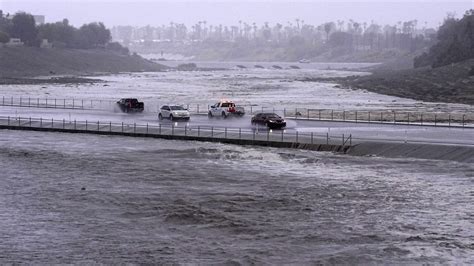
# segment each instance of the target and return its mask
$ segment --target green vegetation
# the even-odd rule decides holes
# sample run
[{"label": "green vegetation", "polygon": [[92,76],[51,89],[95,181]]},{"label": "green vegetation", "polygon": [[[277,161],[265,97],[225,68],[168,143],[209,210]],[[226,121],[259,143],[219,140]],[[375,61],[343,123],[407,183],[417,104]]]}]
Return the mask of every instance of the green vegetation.
[{"label": "green vegetation", "polygon": [[[13,38],[19,38],[26,46],[35,47],[40,46],[41,40],[46,39],[56,47],[68,48],[89,49],[101,47],[105,47],[110,44],[111,36],[110,30],[105,27],[103,23],[97,22],[82,25],[79,29],[69,25],[67,18],[60,22],[52,23],[48,23],[37,26],[32,15],[22,12],[18,12],[10,19],[4,16],[0,10],[0,41],[5,40],[7,35]],[[128,53],[128,49],[121,47],[116,47],[120,44],[117,43],[112,45],[113,50],[119,50],[124,53]]]},{"label": "green vegetation", "polygon": [[439,67],[473,58],[474,58],[474,10],[471,10],[466,13],[462,19],[458,20],[452,17],[448,17],[440,28],[437,35],[438,43],[431,47],[428,53],[424,53],[416,58],[414,62],[415,67],[422,67],[426,66]]}]

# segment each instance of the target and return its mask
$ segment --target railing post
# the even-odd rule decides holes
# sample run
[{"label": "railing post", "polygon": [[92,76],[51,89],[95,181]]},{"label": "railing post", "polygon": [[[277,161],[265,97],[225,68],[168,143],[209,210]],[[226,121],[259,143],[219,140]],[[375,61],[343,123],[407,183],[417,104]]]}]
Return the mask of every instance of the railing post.
[{"label": "railing post", "polygon": [[407,116],[407,122],[409,126],[410,123],[410,114],[408,111]]},{"label": "railing post", "polygon": [[270,129],[267,131],[267,143],[269,141]]},{"label": "railing post", "polygon": [[421,113],[421,125],[423,125],[423,113]]},{"label": "railing post", "polygon": [[10,116],[8,116],[8,126],[10,126]]},{"label": "railing post", "polygon": [[75,99],[73,97],[73,103],[72,107],[74,110],[75,106]]},{"label": "railing post", "polygon": [[160,136],[162,132],[161,128],[162,126],[160,123],[159,126],[159,134]]},{"label": "railing post", "polygon": [[368,115],[368,121],[370,124],[371,120],[371,113],[369,110]]},{"label": "railing post", "polygon": [[395,125],[396,123],[396,111],[393,111],[393,117],[394,121],[393,121]]},{"label": "railing post", "polygon": [[39,109],[39,98],[37,98],[37,106]]},{"label": "railing post", "polygon": [[359,112],[355,111],[355,118],[356,124],[358,121],[358,113]]},{"label": "railing post", "polygon": [[333,122],[334,118],[334,110],[331,110],[331,119]]},{"label": "railing post", "polygon": [[298,112],[296,107],[295,109],[295,118],[297,121],[298,118],[298,114],[297,116]]},{"label": "railing post", "polygon": [[32,124],[31,117],[29,117],[29,125],[31,128]]},{"label": "railing post", "polygon": [[63,107],[66,108],[66,99],[62,99],[64,100],[63,103]]},{"label": "railing post", "polygon": [[450,128],[451,124],[451,114],[449,114],[448,117],[448,125]]},{"label": "railing post", "polygon": [[284,117],[286,117],[286,108],[284,108],[283,112],[284,110]]},{"label": "railing post", "polygon": [[174,124],[172,122],[172,134],[170,135],[174,136]]},{"label": "railing post", "polygon": [[346,145],[345,144],[345,137],[343,133],[342,135],[342,146]]},{"label": "railing post", "polygon": [[320,121],[321,119],[321,110],[318,110],[318,115]]},{"label": "railing post", "polygon": [[198,126],[198,137],[200,137],[200,126]]},{"label": "railing post", "polygon": [[100,131],[100,121],[98,121],[97,124],[97,131]]},{"label": "railing post", "polygon": [[65,119],[63,119],[63,129],[65,129]]},{"label": "railing post", "polygon": [[87,132],[88,128],[88,122],[86,119],[85,124],[86,128],[85,129]]},{"label": "railing post", "polygon": [[296,143],[298,143],[298,131],[296,131]]},{"label": "railing post", "polygon": [[254,114],[253,113],[252,107],[253,108],[251,104],[250,109],[250,114]]},{"label": "railing post", "polygon": [[185,125],[185,136],[187,136],[187,125]]},{"label": "railing post", "polygon": [[462,127],[466,126],[465,125],[465,114],[463,114],[462,119]]},{"label": "railing post", "polygon": [[148,122],[146,125],[146,134],[148,134]]},{"label": "railing post", "polygon": [[239,126],[239,141],[241,138],[241,128]]},{"label": "railing post", "polygon": [[21,117],[18,117],[18,126],[21,126]]},{"label": "railing post", "polygon": [[112,132],[111,121],[109,121],[109,132]]},{"label": "railing post", "polygon": [[136,132],[136,123],[134,123],[134,135]]},{"label": "railing post", "polygon": [[42,118],[40,118],[40,128],[42,128]]},{"label": "railing post", "polygon": [[20,108],[22,105],[22,97],[20,97]]},{"label": "railing post", "polygon": [[253,141],[255,141],[255,130],[253,130]]},{"label": "railing post", "polygon": [[215,128],[211,127],[211,138],[215,137],[213,135],[214,129]]},{"label": "railing post", "polygon": [[46,108],[48,108],[48,98],[46,98],[45,103]]},{"label": "railing post", "polygon": [[434,124],[436,127],[437,123],[437,116],[435,113],[434,120]]},{"label": "railing post", "polygon": [[326,136],[326,144],[329,145],[329,134],[327,131]]},{"label": "railing post", "polygon": [[345,121],[345,110],[343,110],[343,121]]},{"label": "railing post", "polygon": [[84,100],[81,100],[81,109],[84,109]]},{"label": "railing post", "polygon": [[313,132],[311,132],[311,144],[313,144]]},{"label": "railing post", "polygon": [[281,142],[285,141],[284,140],[284,130],[282,130],[281,133]]},{"label": "railing post", "polygon": [[30,97],[28,97],[28,106],[30,107],[31,106],[30,101]]},{"label": "railing post", "polygon": [[227,127],[225,127],[225,138],[227,138]]},{"label": "railing post", "polygon": [[56,103],[57,105],[57,99],[55,97],[54,102],[54,108],[57,108]]},{"label": "railing post", "polygon": [[383,123],[383,111],[381,111],[380,116],[380,122]]},{"label": "railing post", "polygon": [[307,118],[309,121],[310,115],[309,114],[310,112],[308,108],[307,111]]},{"label": "railing post", "polygon": [[76,118],[74,121],[74,129],[75,131],[77,127],[76,126]]},{"label": "railing post", "polygon": [[124,124],[125,123],[121,122],[121,131],[123,134],[124,130]]},{"label": "railing post", "polygon": [[199,104],[197,104],[197,114],[199,114]]}]

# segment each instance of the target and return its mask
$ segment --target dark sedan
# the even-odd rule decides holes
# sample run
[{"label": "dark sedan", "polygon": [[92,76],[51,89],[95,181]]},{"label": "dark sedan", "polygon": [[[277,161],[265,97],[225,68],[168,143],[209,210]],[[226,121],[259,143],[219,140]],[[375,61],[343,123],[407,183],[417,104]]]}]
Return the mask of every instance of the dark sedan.
[{"label": "dark sedan", "polygon": [[273,129],[280,129],[286,127],[286,123],[284,119],[278,115],[274,113],[259,113],[255,115],[254,115],[251,120],[252,124],[259,124],[266,125],[268,128]]}]

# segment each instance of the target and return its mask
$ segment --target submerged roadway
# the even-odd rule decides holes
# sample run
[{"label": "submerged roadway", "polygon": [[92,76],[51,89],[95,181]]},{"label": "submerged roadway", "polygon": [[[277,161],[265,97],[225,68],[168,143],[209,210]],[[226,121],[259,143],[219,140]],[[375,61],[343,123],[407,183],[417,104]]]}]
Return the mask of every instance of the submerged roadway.
[{"label": "submerged roadway", "polygon": [[[448,127],[439,127],[401,124],[359,123],[335,121],[323,121],[300,119],[287,119],[287,126],[284,132],[293,133],[297,132],[303,133],[328,134],[332,136],[345,135],[352,135],[354,141],[412,142],[421,143],[431,143],[453,145],[463,145],[474,146],[474,129],[470,128]],[[204,128],[208,127],[249,130],[267,131],[266,127],[250,125],[251,115],[238,118],[209,118],[203,114],[192,114],[190,121],[180,121],[158,120],[157,113],[149,112],[130,114],[105,110],[92,110],[48,108],[24,107],[0,106],[0,117],[6,117],[39,118],[71,121],[75,120],[80,121],[121,123],[143,125],[148,124],[152,126],[169,126],[195,128],[199,127]]]}]

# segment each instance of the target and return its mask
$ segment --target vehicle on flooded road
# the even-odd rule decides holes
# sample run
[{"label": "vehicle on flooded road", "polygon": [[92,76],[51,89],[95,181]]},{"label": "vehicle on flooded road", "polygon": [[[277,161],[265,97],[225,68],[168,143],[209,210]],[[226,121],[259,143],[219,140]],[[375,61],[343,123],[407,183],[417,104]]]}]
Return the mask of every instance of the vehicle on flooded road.
[{"label": "vehicle on flooded road", "polygon": [[238,106],[233,102],[228,100],[221,100],[221,101],[211,106],[208,112],[208,115],[210,118],[215,117],[219,117],[226,118],[230,116],[234,116],[241,117],[245,115],[245,111],[244,107]]},{"label": "vehicle on flooded road", "polygon": [[252,125],[255,125],[259,124],[264,125],[270,129],[281,129],[285,127],[286,127],[286,122],[283,118],[278,115],[274,113],[258,113],[252,117],[251,121]]},{"label": "vehicle on flooded road", "polygon": [[159,120],[163,120],[164,118],[172,120],[186,120],[186,121],[190,120],[190,115],[189,111],[185,108],[179,105],[163,105],[160,109],[158,116]]},{"label": "vehicle on flooded road", "polygon": [[123,98],[116,102],[116,104],[121,111],[126,113],[135,112],[143,112],[144,110],[144,104],[143,102],[139,102],[136,98]]}]

